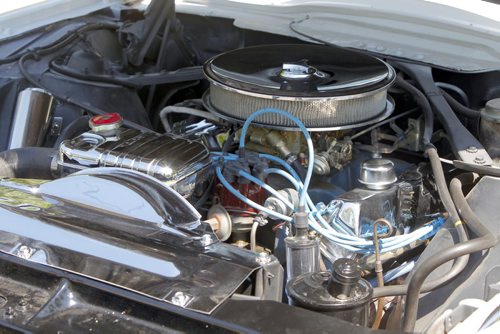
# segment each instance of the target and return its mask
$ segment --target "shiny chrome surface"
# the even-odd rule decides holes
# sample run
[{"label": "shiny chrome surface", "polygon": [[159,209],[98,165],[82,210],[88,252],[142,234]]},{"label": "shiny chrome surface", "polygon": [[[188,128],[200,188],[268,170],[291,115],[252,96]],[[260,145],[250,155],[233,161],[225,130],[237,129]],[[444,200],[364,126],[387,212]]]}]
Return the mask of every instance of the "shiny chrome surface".
[{"label": "shiny chrome surface", "polygon": [[[0,180],[0,251],[31,261],[58,268],[101,281],[188,309],[204,313],[210,313],[233,293],[249,275],[261,266],[256,260],[256,254],[219,242],[213,232],[205,230],[206,225],[200,223],[198,213],[180,196],[167,186],[153,178],[138,172],[116,168],[99,168],[85,171],[59,180],[43,183],[27,180]],[[211,243],[205,242],[206,235],[210,236]]]},{"label": "shiny chrome surface", "polygon": [[350,230],[357,236],[361,236],[371,232],[373,228],[373,222],[380,218],[385,218],[395,226],[398,220],[396,203],[398,186],[394,186],[387,189],[379,190],[375,190],[363,188],[356,188],[344,193],[329,203],[324,213],[328,217],[327,221],[331,223],[335,222],[340,225]]},{"label": "shiny chrome surface", "polygon": [[283,78],[288,79],[309,79],[316,75],[319,78],[325,78],[328,74],[320,71],[314,67],[309,65],[305,62],[298,62],[296,63],[283,63],[282,68],[278,75]]},{"label": "shiny chrome surface", "polygon": [[52,116],[54,100],[52,96],[43,90],[38,88],[27,88],[19,93],[14,114],[14,119],[10,136],[8,148],[12,149],[33,146],[41,146],[49,126],[50,120]]},{"label": "shiny chrome surface", "polygon": [[208,149],[199,141],[154,133],[142,133],[136,130],[120,128],[114,137],[104,136],[92,131],[84,133],[75,139],[64,141],[59,148],[58,165],[68,172],[93,167],[120,167],[138,171],[154,177],[172,187],[178,192],[187,197],[192,193],[197,182],[203,181],[211,163]]},{"label": "shiny chrome surface", "polygon": [[[349,50],[315,45],[264,45],[233,50],[214,57],[204,64],[204,73],[210,83],[210,91],[204,98],[205,107],[218,116],[229,121],[242,122],[257,110],[267,108],[286,110],[301,120],[310,131],[321,131],[356,127],[365,122],[374,122],[388,116],[390,108],[387,91],[395,80],[395,71],[390,65],[376,58]],[[296,128],[294,123],[285,117],[274,114],[263,114],[256,119],[257,123],[276,128]]]},{"label": "shiny chrome surface", "polygon": [[365,161],[361,164],[361,168],[359,182],[369,189],[379,190],[387,188],[394,184],[397,180],[394,164],[391,160],[385,159],[372,159]]},{"label": "shiny chrome surface", "polygon": [[[224,86],[249,92],[286,97],[327,97],[353,95],[379,89],[391,83],[394,78],[390,67],[384,62],[374,57],[347,49],[318,45],[290,44],[264,45],[247,47],[229,51],[218,55],[207,61],[204,67],[205,76],[212,82],[217,82]],[[301,75],[283,76],[283,71],[289,72],[319,72],[318,75]],[[295,86],[291,87],[286,85],[289,79],[298,80],[306,85]]]},{"label": "shiny chrome surface", "polygon": [[[311,126],[306,125],[307,129],[312,132],[320,132],[344,130],[367,126],[377,123],[385,119],[391,115],[395,108],[394,100],[387,94],[387,98],[385,110],[375,118],[363,121],[343,125],[321,126]],[[205,108],[215,115],[225,120],[242,124],[245,122],[246,118],[240,118],[230,115],[219,110],[212,104],[210,96],[210,90],[207,90],[203,96],[203,103]],[[286,131],[298,131],[297,126],[287,125],[274,125],[258,121],[251,123],[256,126],[266,127],[264,128]],[[253,111],[259,110],[257,108]]]},{"label": "shiny chrome surface", "polygon": [[488,101],[487,102],[484,109],[481,111],[481,115],[482,119],[486,119],[493,122],[500,123],[500,98],[496,98]]}]

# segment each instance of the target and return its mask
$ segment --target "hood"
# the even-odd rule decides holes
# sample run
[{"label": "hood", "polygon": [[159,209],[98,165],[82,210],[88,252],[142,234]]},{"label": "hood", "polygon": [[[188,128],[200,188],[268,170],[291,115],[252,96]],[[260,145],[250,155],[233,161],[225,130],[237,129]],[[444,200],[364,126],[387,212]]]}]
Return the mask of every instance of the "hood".
[{"label": "hood", "polygon": [[[234,24],[242,28],[294,37],[307,41],[353,48],[389,57],[404,58],[462,72],[483,72],[500,68],[500,6],[489,1],[475,0],[460,2],[449,0],[353,0],[349,1],[255,0],[176,0],[176,12],[205,16],[211,16],[234,19]],[[123,5],[145,7],[150,0],[49,0],[25,0],[3,6],[5,12],[0,14],[0,40],[56,22],[94,12],[104,8]]]},{"label": "hood", "polygon": [[329,44],[358,49],[385,56],[403,58],[453,70],[468,72],[481,72],[500,68],[500,6],[493,3],[477,0],[461,2],[445,0],[434,1],[412,0],[376,0],[325,1],[280,0],[268,1],[242,0],[185,0],[176,2],[177,12],[234,19],[234,24],[242,28],[284,35],[318,43]]}]

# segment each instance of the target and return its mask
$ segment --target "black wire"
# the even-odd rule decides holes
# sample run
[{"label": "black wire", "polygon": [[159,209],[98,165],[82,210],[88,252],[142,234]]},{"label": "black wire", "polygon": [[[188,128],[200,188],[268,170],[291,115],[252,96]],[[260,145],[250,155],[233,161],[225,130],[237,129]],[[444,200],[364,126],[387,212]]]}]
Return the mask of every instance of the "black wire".
[{"label": "black wire", "polygon": [[215,176],[212,176],[212,177],[209,183],[203,193],[200,197],[193,205],[197,210],[201,208],[206,202],[207,201],[209,196],[212,192],[213,185],[215,184]]},{"label": "black wire", "polygon": [[469,108],[464,105],[463,105],[444,90],[440,89],[441,94],[443,95],[446,100],[450,105],[455,112],[463,116],[476,120],[480,118],[480,112],[476,110]]},{"label": "black wire", "polygon": [[234,141],[235,133],[235,131],[232,131],[229,135],[222,148],[222,152],[227,153],[229,150]]},{"label": "black wire", "polygon": [[436,86],[445,91],[450,91],[458,95],[462,100],[461,104],[462,103],[463,105],[468,107],[470,104],[468,95],[466,94],[464,90],[457,86],[456,85],[444,82],[436,82]]},{"label": "black wire", "polygon": [[[103,23],[96,23],[94,24],[90,24],[80,28],[63,38],[42,48],[25,53],[19,58],[18,65],[21,73],[26,80],[35,87],[38,87],[48,92],[57,99],[87,111],[95,115],[100,115],[107,114],[107,112],[93,106],[85,104],[79,101],[74,100],[69,97],[63,96],[47,88],[33,77],[26,69],[25,62],[29,60],[36,60],[38,57],[50,54],[67,46],[76,41],[80,38],[80,34],[88,31],[106,29],[117,29],[121,26],[115,24]],[[123,124],[127,127],[146,132],[152,132],[152,130],[130,121],[124,120]]]},{"label": "black wire", "polygon": [[1,59],[0,60],[0,65],[11,63],[17,61],[22,57],[28,54],[34,53],[41,55],[46,54],[45,52],[51,53],[55,50],[59,49],[61,44],[65,44],[69,39],[69,43],[70,42],[81,33],[87,32],[92,30],[109,29],[117,29],[121,27],[120,25],[112,23],[90,23],[85,25],[74,30],[68,31],[65,35],[58,39],[44,46],[28,50],[22,53]]}]

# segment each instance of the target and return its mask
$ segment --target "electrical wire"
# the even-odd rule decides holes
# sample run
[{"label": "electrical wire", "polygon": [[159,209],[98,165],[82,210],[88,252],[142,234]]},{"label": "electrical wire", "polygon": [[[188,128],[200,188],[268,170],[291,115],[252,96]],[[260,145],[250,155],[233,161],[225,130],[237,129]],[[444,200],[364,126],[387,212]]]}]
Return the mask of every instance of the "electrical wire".
[{"label": "electrical wire", "polygon": [[406,332],[412,332],[415,326],[419,302],[419,294],[424,281],[429,274],[444,263],[467,254],[473,253],[488,249],[495,246],[499,241],[482,223],[472,210],[466,200],[462,188],[464,184],[470,184],[476,179],[475,175],[470,173],[462,175],[453,179],[450,184],[450,191],[454,202],[463,220],[467,225],[478,237],[456,245],[446,249],[432,257],[429,258],[416,269],[409,283],[405,307],[405,314],[403,324],[403,330]]},{"label": "electrical wire", "polygon": [[[275,169],[267,169],[265,173],[274,173],[286,177],[300,194],[298,209],[293,207],[293,203],[289,202],[276,191],[262,181],[243,171],[239,172],[240,175],[259,185],[282,201],[286,205],[298,212],[308,212],[308,223],[311,228],[333,243],[353,252],[368,254],[376,252],[372,242],[356,235],[349,234],[345,227],[335,220],[330,224],[322,216],[323,212],[316,208],[307,192],[312,174],[314,159],[314,149],[310,134],[300,120],[286,111],[275,109],[262,109],[253,113],[245,122],[241,131],[239,143],[239,155],[229,154],[222,152],[214,153],[214,161],[219,163],[216,167],[216,174],[223,185],[234,195],[245,203],[273,218],[291,222],[292,218],[264,207],[248,199],[231,186],[223,176],[221,168],[226,160],[235,160],[245,155],[245,140],[248,129],[253,120],[265,113],[274,113],[288,118],[295,122],[304,135],[308,146],[309,160],[307,172],[304,182],[287,162],[275,156],[260,153],[259,157],[268,159],[283,167],[286,171]],[[438,218],[412,232],[401,235],[386,238],[380,241],[380,248],[376,250],[383,253],[404,247],[416,241],[430,238],[439,230],[444,223],[444,218]],[[429,143],[433,127],[432,111],[429,105],[422,102],[420,91],[400,78],[403,87],[417,96],[416,100],[424,111],[426,127],[424,142]]]},{"label": "electrical wire", "polygon": [[463,89],[453,84],[448,83],[444,82],[435,82],[436,86],[443,90],[453,91],[455,93],[460,96],[461,99],[464,104],[464,106],[469,106],[470,104],[468,95],[467,95]]},{"label": "electrical wire", "polygon": [[[24,78],[32,85],[48,92],[57,99],[80,108],[96,115],[102,115],[107,113],[107,112],[95,107],[83,103],[62,95],[50,90],[33,77],[28,71],[25,64],[29,60],[35,60],[39,57],[50,54],[67,46],[78,40],[81,34],[89,31],[107,29],[115,30],[121,27],[120,25],[107,23],[93,23],[77,29],[67,34],[60,39],[46,46],[32,50],[16,56],[18,63],[19,69]],[[145,132],[152,132],[152,130],[148,128],[127,120],[124,120],[123,124],[127,127],[139,130]]]},{"label": "electrical wire", "polygon": [[[340,232],[336,230],[322,217],[321,212],[317,210],[308,194],[306,200],[309,213],[309,223],[311,228],[321,234],[329,240],[342,247],[354,252],[369,254],[374,252],[373,242],[354,235],[349,235],[346,231]],[[405,246],[420,239],[426,239],[434,235],[437,231],[444,223],[444,219],[440,218],[428,224],[426,224],[413,232],[397,236],[385,238],[382,241],[381,253],[391,251]],[[298,177],[294,177],[285,171],[277,168],[269,168],[264,170],[264,174],[275,174],[280,175],[288,180],[298,192],[302,191],[305,187]],[[234,160],[238,159],[238,155],[232,154],[225,154],[221,152],[214,152],[214,160],[217,161],[221,159]],[[233,188],[227,189],[240,199],[244,198],[246,203],[260,211],[262,206],[255,206],[254,203],[239,193],[236,195],[237,190]],[[258,179],[248,174],[241,173],[238,175],[246,177],[252,181],[262,186],[264,183]],[[278,158],[279,163],[286,169],[292,170],[291,166],[282,160]],[[276,219],[276,214],[267,208],[265,212]],[[285,221],[292,221],[290,217]],[[290,203],[285,204],[291,208]]]},{"label": "electrical wire", "polygon": [[57,50],[61,44],[65,42],[66,40],[71,39],[80,34],[83,33],[94,30],[107,29],[119,29],[122,25],[111,23],[89,23],[68,32],[58,39],[46,45],[27,50],[27,51],[4,58],[0,60],[0,65],[6,64],[18,61],[22,57],[26,55],[34,53],[37,54],[41,51],[46,50]]},{"label": "electrical wire", "polygon": [[208,112],[192,108],[180,106],[170,105],[172,106],[167,106],[160,111],[160,119],[163,125],[166,132],[171,132],[171,127],[168,121],[168,114],[174,113],[183,114],[199,117],[218,123],[220,123],[220,119],[216,116]]},{"label": "electrical wire", "polygon": [[463,105],[444,90],[442,88],[440,91],[443,96],[455,112],[459,114],[468,118],[475,119],[479,119],[481,116],[479,111],[475,110]]},{"label": "electrical wire", "polygon": [[225,178],[222,173],[221,166],[216,166],[215,169],[217,177],[224,187],[228,190],[236,197],[244,203],[249,205],[273,218],[290,222],[292,221],[292,218],[276,212],[257,203],[247,198],[243,195],[230,184]]},{"label": "electrical wire", "polygon": [[242,170],[239,170],[239,175],[256,184],[264,189],[284,203],[287,206],[293,210],[294,210],[294,205],[277,191],[267,184],[261,180]]},{"label": "electrical wire", "polygon": [[274,113],[284,117],[286,117],[295,123],[301,131],[305,137],[308,149],[308,166],[304,182],[304,187],[300,193],[299,204],[298,212],[304,212],[306,204],[307,189],[308,189],[312,176],[314,167],[314,149],[312,139],[307,129],[303,123],[296,117],[288,112],[279,109],[266,108],[257,111],[251,114],[245,122],[242,128],[240,136],[240,152],[245,150],[245,143],[246,133],[249,127],[253,120],[262,115],[268,113]]},{"label": "electrical wire", "polygon": [[[468,237],[464,227],[461,221],[447,185],[440,159],[436,149],[432,146],[429,145],[426,150],[427,155],[428,155],[438,191],[440,197],[446,210],[448,211],[449,219],[453,222],[458,234],[459,243],[463,243],[467,241]],[[467,254],[456,259],[448,272],[432,280],[426,281],[422,284],[421,289],[422,293],[434,290],[436,288],[448,282],[462,272],[469,260],[469,255]],[[409,288],[405,283],[400,285],[394,285],[374,288],[374,297],[406,295]]]},{"label": "electrical wire", "polygon": [[[373,225],[373,240],[375,255],[375,269],[377,281],[379,287],[384,287],[384,280],[383,269],[379,249],[379,243],[378,232],[377,228],[379,221],[383,221],[384,224],[387,224],[389,222],[385,219],[381,218],[376,220]],[[385,299],[381,297],[378,299],[377,308],[375,319],[371,329],[378,329],[382,320],[384,303],[385,303]]]},{"label": "electrical wire", "polygon": [[381,126],[385,124],[387,124],[394,121],[398,119],[409,115],[421,109],[417,107],[404,112],[400,114],[396,115],[369,127],[358,132],[349,138],[352,140],[357,138]]}]

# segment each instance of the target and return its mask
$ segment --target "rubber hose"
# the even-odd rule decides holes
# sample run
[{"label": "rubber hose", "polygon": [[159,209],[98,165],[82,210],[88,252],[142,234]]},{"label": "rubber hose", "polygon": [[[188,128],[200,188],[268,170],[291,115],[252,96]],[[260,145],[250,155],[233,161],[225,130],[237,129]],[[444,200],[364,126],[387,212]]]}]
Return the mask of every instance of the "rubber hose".
[{"label": "rubber hose", "polygon": [[442,89],[442,90],[454,92],[456,95],[460,96],[463,105],[467,106],[470,105],[468,96],[463,89],[455,85],[443,82],[435,82],[436,86]]},{"label": "rubber hose", "polygon": [[[425,293],[433,290],[439,287],[454,278],[463,271],[467,264],[469,259],[469,255],[465,255],[455,260],[452,267],[446,274],[432,280],[427,281],[426,280],[422,286],[420,293]],[[408,284],[401,284],[399,285],[391,285],[382,287],[378,287],[374,288],[373,298],[392,296],[399,296],[406,295],[408,290]],[[467,234],[462,224],[460,224],[456,227],[459,241],[459,244],[468,240]]]},{"label": "rubber hose", "polygon": [[[426,152],[430,160],[431,165],[440,197],[446,210],[448,211],[450,218],[454,223],[459,221],[460,218],[454,204],[447,186],[446,181],[440,160],[436,149],[432,146],[428,146]],[[449,271],[444,275],[432,280],[424,282],[421,288],[421,293],[428,292],[433,290],[449,281],[458,275],[466,266],[469,259],[469,255],[465,255],[457,259],[456,259]],[[407,294],[408,289],[408,285],[404,284],[400,285],[394,285],[374,288],[374,297],[394,296]],[[468,240],[467,234],[462,224],[457,224],[455,225],[458,235],[459,243],[462,243]]]},{"label": "rubber hose", "polygon": [[459,216],[454,203],[451,197],[446,181],[440,158],[435,147],[429,144],[426,149],[426,153],[428,156],[440,198],[445,208],[449,214],[453,222],[460,220]]},{"label": "rubber hose", "polygon": [[85,132],[89,130],[89,117],[85,116],[82,116],[72,121],[68,126],[66,126],[63,130],[59,136],[54,146],[54,147],[58,149],[63,140],[72,139]]},{"label": "rubber hose", "polygon": [[418,89],[402,78],[401,74],[397,75],[395,83],[400,87],[412,95],[415,100],[417,104],[422,110],[424,117],[424,124],[425,122],[423,137],[423,144],[425,145],[430,144],[434,128],[434,117],[433,113],[432,108],[426,96]]},{"label": "rubber hose", "polygon": [[479,119],[480,117],[480,112],[476,110],[467,107],[463,105],[458,101],[452,97],[452,96],[442,89],[440,91],[441,93],[445,99],[455,112],[459,114],[468,118],[475,119]]},{"label": "rubber hose", "polygon": [[[407,332],[413,332],[416,322],[419,300],[419,295],[423,283],[426,277],[435,269],[441,265],[455,258],[491,248],[497,244],[497,238],[485,227],[474,213],[468,204],[462,191],[463,181],[464,177],[453,179],[450,186],[450,190],[455,204],[461,216],[467,225],[478,237],[474,239],[456,245],[443,251],[428,259],[416,270],[409,284],[405,307],[405,313],[403,325],[403,330]],[[475,178],[468,176],[469,180]]]},{"label": "rubber hose", "polygon": [[49,179],[53,179],[51,168],[53,158],[56,154],[56,150],[52,148],[36,147],[26,147],[0,152],[0,177],[15,178]]}]

